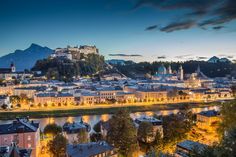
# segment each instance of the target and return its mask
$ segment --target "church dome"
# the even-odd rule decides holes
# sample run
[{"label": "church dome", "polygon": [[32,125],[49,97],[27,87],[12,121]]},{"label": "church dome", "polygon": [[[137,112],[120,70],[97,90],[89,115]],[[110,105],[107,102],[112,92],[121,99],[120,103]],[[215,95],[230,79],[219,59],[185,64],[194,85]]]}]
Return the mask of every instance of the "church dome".
[{"label": "church dome", "polygon": [[158,69],[158,73],[161,74],[166,74],[166,69],[164,65],[161,65]]}]

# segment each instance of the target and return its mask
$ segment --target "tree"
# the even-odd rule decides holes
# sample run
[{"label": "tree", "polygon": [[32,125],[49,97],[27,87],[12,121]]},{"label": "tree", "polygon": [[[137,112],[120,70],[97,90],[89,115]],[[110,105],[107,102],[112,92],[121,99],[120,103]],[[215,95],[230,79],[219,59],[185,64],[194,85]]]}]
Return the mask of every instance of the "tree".
[{"label": "tree", "polygon": [[19,104],[16,104],[16,107],[21,108],[21,104],[17,103]]},{"label": "tree", "polygon": [[102,140],[102,136],[101,133],[91,133],[90,138],[91,141],[94,142],[101,141]]},{"label": "tree", "polygon": [[153,145],[155,149],[156,150],[161,151],[163,148],[163,138],[160,132],[158,130],[156,133],[155,139],[153,143]]},{"label": "tree", "polygon": [[185,125],[186,131],[189,131],[193,125],[194,123],[194,118],[191,108],[189,104],[183,104],[185,105],[181,106],[180,110],[179,114],[180,112],[180,116],[182,116],[183,120],[183,124]]},{"label": "tree", "polygon": [[131,117],[130,119],[129,112],[126,110],[119,110],[119,111],[115,113],[109,121],[109,129],[107,134],[107,138],[108,142],[118,148],[119,153],[126,156],[131,155],[137,148],[137,144],[136,129],[133,123]]},{"label": "tree", "polygon": [[194,150],[191,154],[191,157],[234,157],[236,153],[236,128],[235,128],[228,130],[228,131],[227,135],[224,136],[220,144],[215,145],[206,147],[203,151],[199,152],[198,150]]},{"label": "tree", "polygon": [[6,104],[4,104],[0,107],[4,110],[6,110],[8,107],[8,105]]},{"label": "tree", "polygon": [[101,121],[100,121],[93,126],[93,130],[97,133],[100,133],[101,131]]},{"label": "tree", "polygon": [[234,97],[236,97],[236,84],[235,84],[231,86],[232,94],[233,92]]},{"label": "tree", "polygon": [[236,125],[236,98],[235,100],[228,102],[224,104],[223,105],[220,112],[222,116],[222,122],[221,122],[219,131],[222,135],[223,134],[227,131],[233,129]]},{"label": "tree", "polygon": [[226,132],[228,133],[224,136],[221,146],[222,144],[221,148],[222,146],[224,151],[221,152],[225,152],[224,155],[227,156],[232,157],[230,156],[235,156],[236,154],[236,126],[233,126],[235,127],[230,129]]},{"label": "tree", "polygon": [[87,75],[92,75],[97,73],[103,70],[105,64],[104,57],[100,55],[94,54],[89,54],[85,57],[81,56],[85,59],[81,60],[73,61],[66,59],[56,59],[47,58],[49,59],[38,60],[32,69],[33,70],[38,70],[42,71],[43,74],[47,76],[48,79],[52,79],[61,80],[66,82],[70,82],[71,81],[76,77],[80,75],[84,76]]},{"label": "tree", "polygon": [[78,132],[77,137],[78,139],[78,143],[87,143],[88,141],[88,131],[87,133],[86,129],[82,129]]},{"label": "tree", "polygon": [[222,136],[222,139],[220,143],[216,145],[211,147],[207,147],[204,151],[200,153],[200,155],[197,153],[193,153],[192,157],[231,157],[235,156],[236,152],[236,111],[235,113],[236,107],[236,100],[230,102],[228,102],[222,105],[221,112],[222,121],[220,125],[219,134],[219,136]]},{"label": "tree", "polygon": [[53,124],[49,124],[45,126],[44,130],[44,134],[51,134],[52,136],[56,136],[58,134],[62,132],[62,127],[54,123]]},{"label": "tree", "polygon": [[154,135],[153,130],[153,125],[151,123],[147,122],[141,122],[138,128],[138,139],[143,142],[145,143],[149,143],[153,141],[150,140],[151,137],[152,139]]},{"label": "tree", "polygon": [[48,146],[49,150],[53,156],[54,157],[65,157],[66,155],[66,149],[67,141],[65,137],[61,134],[57,134],[53,139],[54,140],[49,141]]},{"label": "tree", "polygon": [[186,128],[186,122],[182,115],[180,114],[176,114],[178,115],[171,115],[163,117],[163,126],[164,138],[164,142],[168,142],[177,141],[181,139],[186,136],[187,131],[190,129]]},{"label": "tree", "polygon": [[20,103],[20,97],[16,95],[12,95],[14,96],[10,96],[10,101],[13,105],[14,104]]}]

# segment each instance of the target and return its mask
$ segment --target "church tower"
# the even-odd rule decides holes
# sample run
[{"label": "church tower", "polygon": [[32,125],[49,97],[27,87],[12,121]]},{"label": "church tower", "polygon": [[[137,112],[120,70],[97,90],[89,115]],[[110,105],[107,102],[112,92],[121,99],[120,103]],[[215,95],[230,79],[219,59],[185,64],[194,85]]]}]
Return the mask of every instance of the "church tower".
[{"label": "church tower", "polygon": [[167,72],[168,74],[172,74],[172,69],[170,64],[168,67],[168,71]]},{"label": "church tower", "polygon": [[179,68],[179,73],[178,71],[179,75],[179,79],[182,80],[184,79],[184,72],[182,66],[182,64]]},{"label": "church tower", "polygon": [[200,65],[198,65],[196,72],[196,73],[200,74],[198,73],[201,73]]},{"label": "church tower", "polygon": [[11,70],[11,72],[14,72],[12,73],[16,72],[16,68],[13,62],[12,62],[10,66]]}]

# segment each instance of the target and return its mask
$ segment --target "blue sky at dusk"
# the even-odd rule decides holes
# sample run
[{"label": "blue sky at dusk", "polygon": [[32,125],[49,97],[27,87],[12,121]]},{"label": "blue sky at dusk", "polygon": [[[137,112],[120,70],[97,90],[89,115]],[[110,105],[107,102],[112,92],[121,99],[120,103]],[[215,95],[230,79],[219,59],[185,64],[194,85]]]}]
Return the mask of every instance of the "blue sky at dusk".
[{"label": "blue sky at dusk", "polygon": [[[0,56],[10,53],[17,49],[25,49],[32,43],[34,43],[51,48],[81,45],[95,45],[99,48],[100,52],[108,58],[113,58],[132,59],[136,61],[173,60],[203,59],[214,55],[236,59],[236,0],[0,0]],[[113,54],[124,54],[119,56]]]}]

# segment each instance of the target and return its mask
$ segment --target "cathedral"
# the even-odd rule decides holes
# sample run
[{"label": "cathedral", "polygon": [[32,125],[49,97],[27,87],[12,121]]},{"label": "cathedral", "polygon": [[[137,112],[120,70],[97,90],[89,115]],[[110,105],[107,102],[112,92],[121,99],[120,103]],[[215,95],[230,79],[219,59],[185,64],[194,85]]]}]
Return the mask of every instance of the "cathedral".
[{"label": "cathedral", "polygon": [[164,82],[171,81],[175,81],[180,80],[181,82],[184,78],[184,72],[182,66],[180,66],[177,72],[173,72],[172,69],[171,65],[167,66],[169,67],[167,68],[162,64],[158,69],[157,73],[156,74],[152,76],[152,80],[158,80]]}]

